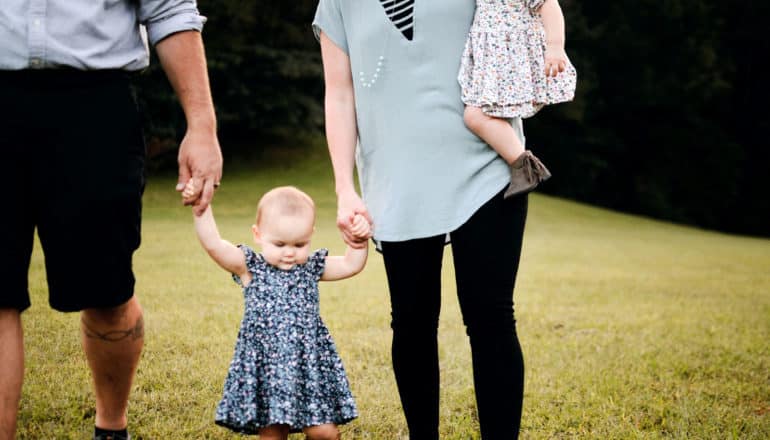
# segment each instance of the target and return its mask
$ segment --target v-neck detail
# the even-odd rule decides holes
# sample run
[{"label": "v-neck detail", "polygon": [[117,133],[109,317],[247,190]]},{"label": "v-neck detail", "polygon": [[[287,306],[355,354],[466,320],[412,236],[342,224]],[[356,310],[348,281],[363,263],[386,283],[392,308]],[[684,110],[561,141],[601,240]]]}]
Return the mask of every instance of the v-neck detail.
[{"label": "v-neck detail", "polygon": [[388,18],[391,22],[402,34],[407,40],[412,41],[414,37],[415,28],[414,21],[415,0],[379,0]]}]

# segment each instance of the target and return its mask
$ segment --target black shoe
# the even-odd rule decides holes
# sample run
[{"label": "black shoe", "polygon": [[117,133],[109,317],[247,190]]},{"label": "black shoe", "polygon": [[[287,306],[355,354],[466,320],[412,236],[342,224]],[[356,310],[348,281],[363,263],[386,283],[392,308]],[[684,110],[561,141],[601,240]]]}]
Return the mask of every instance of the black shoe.
[{"label": "black shoe", "polygon": [[94,435],[93,440],[131,440],[131,436],[128,434],[125,436],[118,434],[104,434]]}]

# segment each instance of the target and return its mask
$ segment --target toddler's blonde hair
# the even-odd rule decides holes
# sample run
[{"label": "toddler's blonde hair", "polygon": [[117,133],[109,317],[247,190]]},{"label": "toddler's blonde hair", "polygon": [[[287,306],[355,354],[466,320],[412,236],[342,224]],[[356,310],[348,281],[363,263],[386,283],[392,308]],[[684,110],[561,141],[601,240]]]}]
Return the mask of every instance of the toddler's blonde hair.
[{"label": "toddler's blonde hair", "polygon": [[264,216],[271,215],[309,215],[314,223],[315,219],[315,205],[311,197],[304,192],[293,186],[283,186],[274,188],[263,195],[260,199],[257,207],[256,220],[256,225],[260,226],[260,222]]}]

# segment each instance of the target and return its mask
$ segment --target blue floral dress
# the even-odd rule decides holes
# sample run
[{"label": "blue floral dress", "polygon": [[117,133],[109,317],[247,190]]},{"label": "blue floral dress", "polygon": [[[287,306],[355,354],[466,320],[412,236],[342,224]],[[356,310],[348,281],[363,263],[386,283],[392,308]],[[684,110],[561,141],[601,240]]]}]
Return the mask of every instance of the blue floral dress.
[{"label": "blue floral dress", "polygon": [[[224,388],[223,397],[217,408],[215,423],[238,432],[256,434],[260,428],[274,424],[287,424],[294,433],[306,427],[329,423],[344,424],[358,416],[356,407],[343,366],[328,330],[320,318],[318,282],[325,268],[326,248],[312,253],[307,262],[285,271],[270,265],[250,248],[242,245],[248,269],[253,279],[244,289],[245,303],[244,315]],[[240,278],[233,274],[234,281],[242,285]]]}]

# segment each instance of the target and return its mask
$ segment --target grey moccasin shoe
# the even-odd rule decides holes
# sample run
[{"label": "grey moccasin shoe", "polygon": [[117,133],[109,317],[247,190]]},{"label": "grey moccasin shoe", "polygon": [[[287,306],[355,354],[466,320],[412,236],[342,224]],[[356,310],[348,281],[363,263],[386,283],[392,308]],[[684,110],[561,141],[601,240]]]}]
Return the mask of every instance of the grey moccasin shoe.
[{"label": "grey moccasin shoe", "polygon": [[511,175],[510,184],[504,194],[504,198],[508,198],[518,194],[526,193],[531,191],[544,181],[551,177],[551,174],[542,162],[529,150],[525,150],[511,165]]}]

